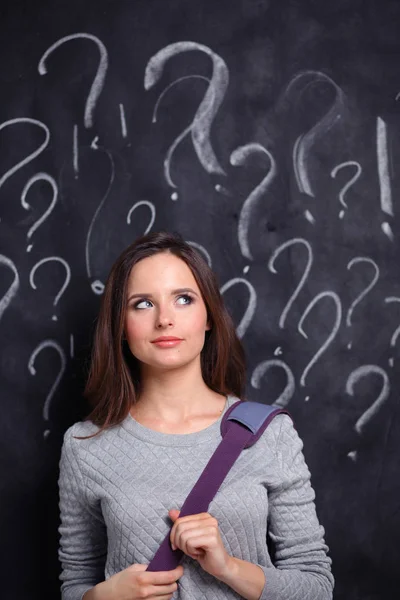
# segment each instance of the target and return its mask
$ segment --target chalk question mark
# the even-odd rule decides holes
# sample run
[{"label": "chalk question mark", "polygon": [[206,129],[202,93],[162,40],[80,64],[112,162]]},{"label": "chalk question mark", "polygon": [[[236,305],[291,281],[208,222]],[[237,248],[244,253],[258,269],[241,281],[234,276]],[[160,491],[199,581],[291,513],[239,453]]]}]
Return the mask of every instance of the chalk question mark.
[{"label": "chalk question mark", "polygon": [[[66,272],[66,278],[61,288],[53,301],[53,305],[56,306],[59,300],[66,289],[67,288],[71,278],[71,271],[69,266],[67,262],[63,259],[59,257],[55,256],[51,256],[43,259],[38,262],[32,269],[30,273],[29,279],[31,287],[36,290],[37,288],[34,281],[34,277],[37,270],[42,265],[49,262],[57,262],[61,263],[64,267]],[[58,316],[52,315],[52,320],[56,321]]]},{"label": "chalk question mark", "polygon": [[[355,167],[356,171],[355,175],[349,180],[341,190],[339,194],[339,200],[344,209],[349,208],[344,199],[346,193],[359,178],[361,176],[362,170],[361,166],[358,162],[354,161],[347,161],[336,166],[331,172],[331,177],[335,178],[338,172],[344,168],[351,167]],[[339,214],[339,218],[342,219],[345,213],[345,210],[341,210]]]},{"label": "chalk question mark", "polygon": [[85,105],[84,120],[84,124],[87,129],[93,127],[93,114],[99,97],[103,88],[108,65],[108,56],[107,49],[98,37],[87,33],[78,33],[66,36],[58,40],[47,49],[41,58],[38,65],[38,70],[41,76],[47,74],[47,70],[46,61],[51,53],[66,42],[78,39],[89,39],[97,45],[100,53],[100,59],[96,74],[91,86]]},{"label": "chalk question mark", "polygon": [[225,61],[208,47],[204,45],[189,41],[172,43],[162,49],[150,58],[145,71],[144,86],[146,90],[150,90],[161,78],[165,64],[173,57],[179,54],[190,51],[201,51],[211,58],[212,66],[212,77],[204,97],[197,110],[191,125],[191,134],[195,151],[202,166],[209,173],[226,175],[215,154],[210,141],[211,126],[225,95],[229,80],[229,72]]},{"label": "chalk question mark", "polygon": [[146,235],[151,229],[154,223],[156,215],[156,210],[154,204],[148,201],[144,200],[140,201],[139,201],[132,206],[128,213],[127,218],[127,224],[131,224],[131,216],[134,211],[139,207],[142,206],[146,206],[149,208],[150,212],[150,220],[148,225],[143,235]]},{"label": "chalk question mark", "polygon": [[0,124],[0,131],[5,128],[11,126],[22,123],[32,124],[39,127],[44,130],[45,134],[45,140],[35,151],[31,153],[22,160],[7,171],[0,179],[0,189],[7,179],[24,166],[33,160],[42,153],[47,146],[49,142],[50,138],[50,133],[48,127],[43,123],[35,119],[27,118],[16,118],[4,122]]},{"label": "chalk question mark", "polygon": [[[380,271],[378,265],[371,259],[367,257],[356,257],[348,263],[347,268],[349,271],[355,264],[364,263],[370,264],[373,266],[375,273],[372,280],[366,287],[357,297],[353,302],[350,307],[347,314],[346,321],[346,325],[347,327],[351,326],[352,322],[352,318],[354,311],[356,307],[366,296],[373,288],[376,284],[378,280],[380,275]],[[350,342],[347,347],[351,350],[352,343]]]},{"label": "chalk question mark", "polygon": [[[390,393],[390,384],[388,375],[382,368],[376,365],[363,365],[354,370],[349,376],[346,385],[346,393],[354,397],[354,388],[358,381],[364,377],[374,374],[380,375],[382,378],[382,388],[378,397],[374,402],[361,416],[357,421],[355,425],[355,429],[358,434],[361,435],[368,422],[378,413],[380,409],[387,400]],[[357,457],[357,451],[353,451],[347,455],[355,461]]]},{"label": "chalk question mark", "polygon": [[[393,349],[396,345],[397,340],[400,334],[400,326],[398,326],[393,333],[390,341],[390,345]],[[389,297],[385,298],[385,304],[392,303],[400,303],[400,298],[398,297]],[[394,365],[394,360],[392,356],[389,360],[389,364],[392,368]]]},{"label": "chalk question mark", "polygon": [[[115,179],[115,164],[111,153],[103,147],[96,147],[96,151],[104,152],[108,157],[111,166],[110,177],[105,194],[103,196],[95,212],[88,230],[85,247],[85,258],[87,275],[90,280],[92,276],[90,261],[90,242],[95,223],[102,208],[105,202],[108,197]],[[91,290],[97,295],[101,295],[104,290],[104,283],[98,279],[91,282]]]},{"label": "chalk question mark", "polygon": [[[52,177],[46,173],[41,172],[30,178],[23,189],[21,197],[21,203],[24,209],[28,211],[31,207],[30,204],[26,201],[26,197],[33,184],[39,181],[45,181],[49,183],[53,192],[53,196],[49,207],[43,214],[34,224],[29,230],[27,234],[28,241],[41,224],[49,217],[55,206],[57,201],[58,191],[57,185],[53,177]],[[28,252],[32,249],[32,244],[27,247]]]},{"label": "chalk question mark", "polygon": [[313,254],[311,246],[308,241],[302,238],[293,238],[284,243],[274,251],[268,263],[268,267],[271,272],[275,274],[277,273],[275,266],[275,262],[278,256],[286,249],[298,244],[306,246],[308,257],[304,272],[300,281],[281,314],[279,321],[279,327],[284,328],[287,316],[294,302],[305,284],[311,269],[313,261]]},{"label": "chalk question mark", "polygon": [[241,210],[238,226],[238,239],[242,255],[250,260],[253,259],[250,249],[248,240],[248,236],[250,225],[251,214],[262,196],[266,193],[277,173],[276,163],[271,153],[260,144],[256,143],[252,143],[239,147],[231,153],[230,162],[233,166],[242,166],[246,164],[250,156],[255,153],[261,153],[268,157],[270,164],[270,168],[268,173],[258,186],[253,190],[244,203]]},{"label": "chalk question mark", "polygon": [[195,242],[186,240],[187,245],[188,244],[200,252],[203,256],[208,264],[209,267],[212,268],[212,264],[211,257],[209,253],[204,246],[201,245]]},{"label": "chalk question mark", "polygon": [[[60,370],[48,394],[47,394],[43,409],[43,417],[45,421],[49,421],[49,409],[51,401],[61,380],[66,368],[66,358],[63,350],[59,344],[53,340],[45,340],[37,346],[37,348],[32,353],[28,363],[28,368],[32,376],[36,376],[35,361],[39,353],[48,348],[52,348],[59,354],[61,365]],[[44,432],[44,439],[48,437],[50,430],[46,429]]]},{"label": "chalk question mark", "polygon": [[308,338],[302,327],[305,319],[317,303],[326,298],[330,298],[334,303],[336,310],[336,315],[334,324],[328,337],[324,343],[315,354],[303,371],[300,380],[300,385],[305,387],[305,380],[311,368],[317,363],[319,359],[332,343],[334,340],[340,327],[342,316],[342,305],[339,296],[334,292],[328,290],[317,295],[310,303],[305,310],[298,324],[298,330],[303,337]]},{"label": "chalk question mark", "polygon": [[[285,362],[278,359],[271,359],[262,362],[255,368],[251,377],[251,384],[254,388],[259,389],[262,379],[269,370],[274,367],[282,368],[285,372],[287,377],[286,387],[278,398],[273,404],[282,407],[286,407],[293,396],[295,389],[295,379],[293,373],[289,367]],[[268,404],[273,402],[268,401]]]},{"label": "chalk question mark", "polygon": [[[184,138],[191,133],[192,129],[192,123],[182,131],[172,144],[168,150],[164,162],[164,175],[167,182],[172,188],[177,188],[177,186],[173,181],[171,175],[171,162],[175,151]],[[157,116],[158,108],[162,99],[171,88],[183,81],[195,79],[204,80],[208,85],[212,82],[208,78],[198,75],[190,75],[179,78],[167,86],[160,95],[154,107],[152,122],[157,123]],[[174,192],[171,197],[173,200],[177,200],[178,196],[176,192]]]},{"label": "chalk question mark", "polygon": [[289,83],[284,93],[284,97],[290,96],[294,88],[301,86],[300,95],[310,86],[320,82],[327,83],[333,87],[335,92],[335,99],[329,111],[307,132],[299,136],[296,141],[293,148],[293,163],[296,180],[299,191],[315,198],[311,183],[307,164],[311,150],[318,138],[329,131],[333,126],[341,117],[341,112],[344,105],[344,94],[340,87],[328,76],[322,72],[310,70],[298,73]]},{"label": "chalk question mark", "polygon": [[[85,128],[91,128],[93,125],[93,116],[97,101],[103,88],[106,74],[108,67],[108,56],[107,49],[98,37],[87,33],[76,33],[62,38],[57,41],[47,49],[41,58],[38,65],[38,70],[41,76],[47,74],[47,68],[46,63],[47,59],[51,53],[66,42],[78,39],[87,39],[95,43],[99,50],[100,54],[100,58],[98,68],[86,100],[84,115],[84,124]],[[73,135],[73,164],[76,178],[79,172],[78,157],[78,127],[74,124]]]},{"label": "chalk question mark", "polygon": [[246,286],[249,292],[249,298],[248,305],[244,314],[239,324],[236,329],[237,334],[240,339],[244,336],[250,324],[255,312],[257,303],[257,295],[255,290],[252,284],[243,278],[233,278],[224,284],[220,289],[221,296],[232,287],[238,284],[242,284]]},{"label": "chalk question mark", "polygon": [[20,284],[20,280],[18,272],[16,267],[13,261],[4,255],[0,254],[0,265],[4,265],[10,269],[14,274],[14,279],[10,286],[3,296],[0,300],[0,321],[5,311],[15,297],[18,291]]}]

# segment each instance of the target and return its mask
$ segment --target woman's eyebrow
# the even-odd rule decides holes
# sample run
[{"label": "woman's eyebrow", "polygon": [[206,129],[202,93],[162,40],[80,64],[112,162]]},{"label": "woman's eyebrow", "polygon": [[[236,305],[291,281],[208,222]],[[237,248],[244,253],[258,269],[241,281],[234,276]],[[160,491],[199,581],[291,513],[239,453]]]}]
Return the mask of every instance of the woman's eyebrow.
[{"label": "woman's eyebrow", "polygon": [[[190,292],[197,296],[199,295],[191,288],[179,288],[177,289],[171,290],[170,294],[172,295],[185,293]],[[152,298],[152,294],[150,293],[134,293],[136,294],[132,294],[128,299],[128,302],[134,298],[138,298],[136,297],[143,298]]]}]

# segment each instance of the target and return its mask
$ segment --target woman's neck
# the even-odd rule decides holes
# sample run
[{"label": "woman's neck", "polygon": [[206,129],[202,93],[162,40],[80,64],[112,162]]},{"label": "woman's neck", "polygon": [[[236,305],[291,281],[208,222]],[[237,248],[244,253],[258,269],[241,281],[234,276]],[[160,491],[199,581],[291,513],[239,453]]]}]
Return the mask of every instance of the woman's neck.
[{"label": "woman's neck", "polygon": [[225,405],[226,397],[210,389],[203,380],[201,373],[187,370],[170,370],[162,372],[148,374],[144,373],[141,379],[141,392],[138,400],[131,410],[131,415],[172,423],[183,423],[205,415],[215,415],[222,411]]}]

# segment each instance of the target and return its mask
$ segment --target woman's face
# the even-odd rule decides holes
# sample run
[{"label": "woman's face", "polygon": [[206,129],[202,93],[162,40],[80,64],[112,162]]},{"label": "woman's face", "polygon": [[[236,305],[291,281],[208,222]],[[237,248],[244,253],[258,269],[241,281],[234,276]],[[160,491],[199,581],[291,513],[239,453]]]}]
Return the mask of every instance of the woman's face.
[{"label": "woman's face", "polygon": [[[168,252],[163,252],[141,260],[132,268],[128,282],[126,315],[125,320],[125,335],[132,354],[142,363],[141,367],[163,370],[181,367],[195,361],[199,361],[205,338],[205,333],[210,327],[207,321],[207,311],[198,286],[190,269],[183,260]],[[176,337],[179,341],[166,341],[154,342],[161,337]]]}]

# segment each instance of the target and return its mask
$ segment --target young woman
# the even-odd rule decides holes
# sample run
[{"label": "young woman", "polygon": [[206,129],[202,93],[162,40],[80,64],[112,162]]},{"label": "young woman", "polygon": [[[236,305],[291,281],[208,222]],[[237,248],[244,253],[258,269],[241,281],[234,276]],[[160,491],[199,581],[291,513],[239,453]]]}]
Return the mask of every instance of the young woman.
[{"label": "young woman", "polygon": [[[221,440],[220,423],[226,409],[243,397],[245,381],[244,352],[221,297],[215,276],[198,252],[178,236],[163,232],[146,235],[127,248],[114,264],[106,284],[95,335],[91,367],[85,392],[93,408],[87,419],[72,426],[65,434],[60,464],[60,553],[62,600],[208,599],[221,600],[240,598],[251,600],[331,600],[333,582],[323,529],[317,519],[309,472],[302,453],[302,444],[288,415],[278,415],[255,444],[240,454],[209,507],[209,512],[179,518],[179,510]],[[146,572],[147,565],[170,530],[171,547],[184,551],[182,563],[172,571]]]}]

